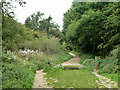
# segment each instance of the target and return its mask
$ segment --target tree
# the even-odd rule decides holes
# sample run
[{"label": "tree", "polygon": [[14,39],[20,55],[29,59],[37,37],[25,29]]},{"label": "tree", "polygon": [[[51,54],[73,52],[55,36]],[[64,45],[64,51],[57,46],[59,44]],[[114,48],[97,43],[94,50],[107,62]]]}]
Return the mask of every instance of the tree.
[{"label": "tree", "polygon": [[114,49],[116,45],[119,45],[120,41],[119,37],[120,35],[119,26],[120,28],[120,23],[119,18],[120,20],[119,14],[120,10],[119,8],[120,6],[120,2],[117,3],[111,3],[103,9],[104,19],[104,20],[103,24],[104,22],[103,27],[104,29],[99,32],[99,35],[101,35],[101,40],[102,38],[103,42],[99,44],[98,48],[102,51],[104,52],[105,51],[107,55],[112,49]]},{"label": "tree", "polygon": [[56,30],[60,27],[58,25],[53,22],[52,21],[52,17],[50,16],[47,18],[43,18],[44,14],[45,13],[37,12],[37,14],[33,13],[31,16],[27,17],[27,19],[25,21],[25,26],[30,28],[34,30],[37,30],[42,31],[48,33],[50,32],[50,30],[56,29]]},{"label": "tree", "polygon": [[42,17],[44,14],[45,13],[37,12],[37,14],[33,13],[31,16],[27,17],[27,19],[25,21],[25,26],[30,28],[34,30],[40,30],[41,28],[41,24],[40,23],[42,22],[40,22],[43,18]]},{"label": "tree", "polygon": [[16,8],[15,4],[14,6],[13,3],[13,2],[17,2],[15,3],[18,4],[23,7],[26,3],[24,0],[10,0],[6,2],[4,2],[4,0],[1,1],[2,5],[2,12],[4,16],[14,17],[14,8]]},{"label": "tree", "polygon": [[119,2],[113,3],[107,2],[109,3],[91,2],[84,3],[78,2],[73,2],[73,4],[71,8],[64,14],[64,23],[62,33],[62,41],[67,43],[67,47],[69,47],[77,51],[81,51],[81,50],[86,53],[91,53],[91,54],[104,56],[108,54],[114,47],[120,43],[119,37],[120,33],[118,28],[120,24],[119,18],[120,4]]}]

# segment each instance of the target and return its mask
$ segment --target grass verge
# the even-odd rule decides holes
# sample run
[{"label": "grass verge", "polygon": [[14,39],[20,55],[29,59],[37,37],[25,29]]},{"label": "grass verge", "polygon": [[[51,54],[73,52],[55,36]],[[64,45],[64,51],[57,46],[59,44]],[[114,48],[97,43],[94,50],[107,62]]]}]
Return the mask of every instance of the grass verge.
[{"label": "grass verge", "polygon": [[56,68],[57,69],[53,69],[48,72],[47,73],[46,77],[48,78],[47,81],[49,86],[52,86],[54,88],[71,88],[69,87],[74,88],[97,88],[98,86],[96,82],[97,78],[93,75],[91,71],[85,70],[67,70]]},{"label": "grass verge", "polygon": [[113,81],[118,82],[118,74],[115,73],[115,74],[110,73],[112,74],[105,73],[104,74],[100,74],[112,80]]},{"label": "grass verge", "polygon": [[79,68],[79,66],[63,66],[66,67],[75,68]]}]

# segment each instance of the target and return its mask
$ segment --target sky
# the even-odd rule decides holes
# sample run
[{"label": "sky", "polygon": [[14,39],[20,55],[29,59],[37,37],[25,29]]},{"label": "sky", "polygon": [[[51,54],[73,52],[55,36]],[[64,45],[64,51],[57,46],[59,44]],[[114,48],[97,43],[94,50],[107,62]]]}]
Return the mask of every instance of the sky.
[{"label": "sky", "polygon": [[56,24],[57,22],[60,27],[60,30],[62,30],[63,20],[63,16],[66,11],[71,7],[72,3],[73,0],[23,0],[27,2],[26,3],[25,7],[20,7],[20,6],[15,9],[15,13],[17,21],[24,24],[25,19],[32,14],[37,12],[38,11],[39,11],[45,14],[44,17],[47,18],[50,14],[53,19],[52,21],[55,21]]}]

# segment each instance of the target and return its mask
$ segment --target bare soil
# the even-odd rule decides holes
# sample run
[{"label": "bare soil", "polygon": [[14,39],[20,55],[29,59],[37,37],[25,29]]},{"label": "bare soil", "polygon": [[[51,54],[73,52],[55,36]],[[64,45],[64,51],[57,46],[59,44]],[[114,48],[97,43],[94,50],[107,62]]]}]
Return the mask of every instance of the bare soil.
[{"label": "bare soil", "polygon": [[43,73],[43,70],[39,70],[38,72],[37,70],[35,76],[33,86],[32,88],[52,88],[48,86],[46,82],[46,78],[44,78],[44,75],[47,73]]},{"label": "bare soil", "polygon": [[71,56],[72,54],[73,58],[63,63],[62,62],[62,66],[81,66],[81,64],[79,64],[80,60],[80,57],[73,55],[75,54],[70,53]]}]

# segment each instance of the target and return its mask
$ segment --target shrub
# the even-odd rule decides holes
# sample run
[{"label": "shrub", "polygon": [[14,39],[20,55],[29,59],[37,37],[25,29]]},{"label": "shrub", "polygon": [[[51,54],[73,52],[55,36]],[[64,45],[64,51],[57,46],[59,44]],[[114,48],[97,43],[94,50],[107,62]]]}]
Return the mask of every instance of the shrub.
[{"label": "shrub", "polygon": [[15,59],[14,58],[15,55],[13,55],[9,53],[5,54],[6,53],[3,53],[3,57],[2,58],[3,62],[2,67],[2,73],[3,77],[2,78],[3,88],[31,88],[33,84],[34,76],[34,75],[36,71],[37,70],[43,68],[43,66],[41,62],[37,60],[28,60],[19,58]]},{"label": "shrub", "polygon": [[99,73],[118,73],[118,59],[119,61],[118,56],[119,52],[118,54],[119,50],[117,47],[116,49],[112,50],[109,55],[102,59],[100,57],[98,58],[99,60],[98,69],[99,67]]},{"label": "shrub", "polygon": [[48,60],[49,60],[54,57],[60,61],[60,62],[64,62],[65,60],[69,60],[72,56],[65,52],[61,52],[56,54],[47,55],[43,53],[42,55],[32,54],[34,53],[30,54],[30,53],[25,55],[25,57],[22,57],[22,54],[19,52],[13,52],[15,53],[8,51],[5,54],[3,51],[2,61],[3,59],[2,70],[3,76],[2,78],[3,88],[31,88],[33,84],[34,79],[34,75],[37,70],[44,69],[44,71],[47,71],[45,72],[52,70],[53,68],[48,67]]}]

